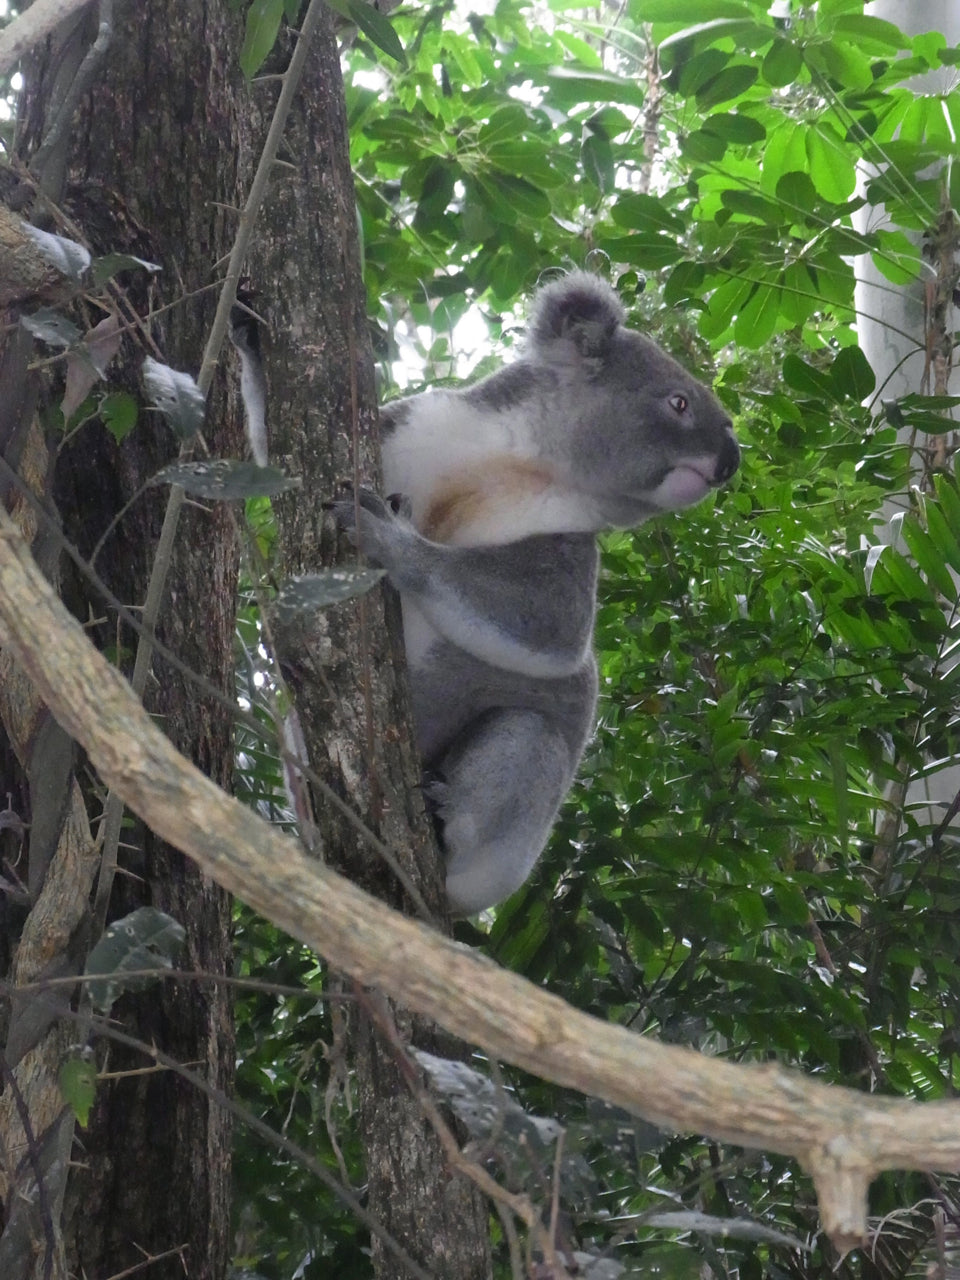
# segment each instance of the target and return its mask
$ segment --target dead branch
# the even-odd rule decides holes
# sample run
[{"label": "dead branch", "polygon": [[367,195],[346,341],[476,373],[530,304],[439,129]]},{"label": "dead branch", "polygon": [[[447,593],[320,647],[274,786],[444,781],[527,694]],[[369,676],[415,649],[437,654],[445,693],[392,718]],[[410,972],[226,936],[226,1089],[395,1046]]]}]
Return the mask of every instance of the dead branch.
[{"label": "dead branch", "polygon": [[866,1232],[866,1194],[870,1179],[885,1169],[960,1170],[960,1102],[923,1103],[870,1096],[814,1081],[777,1065],[736,1065],[653,1040],[586,1015],[476,953],[399,914],[302,853],[300,847],[215,786],[177,753],[148,717],[120,675],[94,650],[37,568],[11,520],[0,511],[0,630],[31,680],[66,729],[84,746],[105,780],[155,832],[185,852],[218,883],[361,982],[382,991],[496,1057],[557,1082],[623,1106],[664,1127],[792,1156],[813,1176],[825,1229],[841,1252],[862,1243]]}]

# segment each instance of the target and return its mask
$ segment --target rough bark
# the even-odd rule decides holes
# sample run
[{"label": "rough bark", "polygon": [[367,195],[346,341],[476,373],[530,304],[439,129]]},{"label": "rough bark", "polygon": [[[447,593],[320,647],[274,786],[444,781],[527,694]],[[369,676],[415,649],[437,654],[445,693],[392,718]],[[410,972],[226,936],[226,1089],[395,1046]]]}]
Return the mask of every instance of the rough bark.
[{"label": "rough bark", "polygon": [[[71,128],[45,153],[39,186],[72,219],[72,232],[25,183],[19,206],[50,229],[83,236],[94,253],[127,251],[162,265],[156,278],[132,280],[129,297],[141,314],[181,299],[175,309],[146,324],[160,359],[194,373],[216,297],[209,290],[218,260],[228,251],[234,230],[230,208],[238,203],[236,120],[245,93],[237,65],[240,20],[215,0],[115,4],[113,45]],[[144,1057],[99,1046],[99,1063],[107,1063],[112,1079],[100,1083],[91,1120],[76,1149],[64,1206],[65,1260],[75,1274],[111,1276],[154,1256],[150,1277],[222,1277],[229,1258],[229,1122],[219,1109],[169,1073],[142,1074]],[[237,543],[226,510],[192,508],[183,517],[159,635],[188,665],[226,692],[231,690]],[[86,558],[115,515],[151,474],[177,454],[177,443],[156,414],[145,414],[121,447],[99,423],[90,423],[57,452],[51,439],[42,491],[53,496],[64,532]],[[188,930],[184,967],[222,973],[229,966],[229,898],[170,846],[136,823],[124,831],[110,917],[148,902],[180,920]],[[202,1064],[210,1082],[228,1089],[233,1065],[231,1011],[222,988],[170,983],[141,997],[127,996],[114,1010],[129,1031],[182,1061]],[[221,785],[229,785],[233,756],[230,711],[203,698],[180,675],[155,658],[147,700],[180,750]],[[34,160],[96,31],[95,10],[27,66],[17,148],[20,161]],[[142,602],[166,495],[153,488],[135,500],[99,554],[95,568],[121,601]],[[80,573],[53,556],[66,600],[100,646],[117,648],[126,671],[136,642]],[[240,449],[239,419],[218,387],[213,394],[206,435],[212,453],[230,456]],[[122,378],[134,389],[144,341],[131,336],[124,345]],[[63,808],[66,780],[57,794],[31,792],[33,820]],[[71,964],[81,966],[91,939],[89,906],[70,954]],[[56,373],[31,392],[42,408],[57,402]],[[32,406],[24,395],[18,425],[23,430]],[[21,954],[27,930],[7,939]],[[95,323],[103,313],[76,312],[77,320]],[[87,804],[96,815],[103,799],[87,795]],[[69,1046],[78,1033],[72,1025],[61,1032]],[[21,458],[5,454],[16,470]]]},{"label": "rough bark", "polygon": [[[346,480],[375,483],[378,465],[373,365],[360,272],[354,192],[348,161],[345,112],[337,49],[325,17],[286,136],[287,152],[296,165],[278,177],[251,268],[258,310],[268,318],[271,333],[265,359],[270,387],[271,461],[304,481],[296,495],[278,503],[283,574],[314,572],[333,561],[333,532],[321,506]],[[396,626],[390,638],[380,592],[361,603],[313,615],[306,626],[279,639],[314,769],[388,844],[439,920],[443,913],[438,858],[419,795],[419,768],[411,744],[405,689],[396,658]],[[484,1202],[468,1182],[452,1174],[392,1051],[360,1011],[350,1030],[372,1211],[418,1262],[450,1280],[479,1280],[489,1274],[488,1216]],[[316,844],[327,859],[371,890],[399,904],[401,897],[393,874],[322,796],[316,796]],[[394,1010],[401,1036],[438,1052],[452,1051],[429,1023]],[[374,1240],[373,1253],[377,1276],[395,1276],[396,1264]]]}]

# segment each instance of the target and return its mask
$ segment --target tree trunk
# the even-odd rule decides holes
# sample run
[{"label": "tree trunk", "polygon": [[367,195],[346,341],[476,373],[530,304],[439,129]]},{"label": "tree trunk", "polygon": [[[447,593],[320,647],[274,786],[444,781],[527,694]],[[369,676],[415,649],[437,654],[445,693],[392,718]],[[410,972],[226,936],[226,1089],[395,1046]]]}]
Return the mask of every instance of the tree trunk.
[{"label": "tree trunk", "polygon": [[[336,45],[325,16],[286,134],[287,152],[298,164],[277,182],[251,267],[258,308],[268,319],[271,333],[266,362],[270,391],[271,461],[303,479],[302,489],[278,503],[283,574],[314,572],[333,563],[335,538],[321,505],[346,480],[376,483],[379,468],[373,366],[359,262],[355,201],[348,157],[342,84]],[[396,609],[388,631],[379,591],[360,603],[313,614],[281,637],[282,656],[306,738],[311,765],[389,846],[439,921],[443,919],[441,875],[436,850],[419,794],[419,767],[411,743],[405,685],[396,663]],[[371,1210],[416,1260],[445,1280],[480,1280],[490,1274],[487,1210],[473,1186],[449,1172],[439,1143],[405,1081],[402,1063],[371,1023],[360,1005],[351,1028],[351,1055],[356,1068]],[[398,904],[404,900],[395,879],[374,850],[321,795],[315,794],[315,845],[327,859],[372,890]],[[402,1039],[442,1053],[450,1051],[430,1025],[393,1009]],[[398,1263],[373,1241],[376,1276],[396,1277]],[[292,271],[293,260],[309,266]]]},{"label": "tree trunk", "polygon": [[[127,296],[141,315],[177,304],[148,323],[156,358],[193,374],[214,313],[216,264],[229,251],[245,177],[237,172],[238,118],[246,94],[237,65],[241,23],[220,0],[127,0],[114,8],[112,44],[70,126],[51,138],[50,127],[97,30],[96,10],[82,14],[25,71],[16,156],[34,167],[43,194],[68,213],[74,231],[24,182],[15,194],[21,207],[53,231],[85,239],[94,253],[128,252],[161,265],[160,274],[122,277]],[[218,1280],[229,1261],[229,1121],[220,1108],[171,1072],[149,1071],[150,1057],[100,1043],[96,1060],[110,1075],[99,1082],[89,1125],[74,1142],[61,1222],[56,1168],[28,1232],[14,1238],[18,1195],[31,1166],[14,1163],[0,1248],[4,1280],[31,1275],[31,1250],[42,1275],[50,1236],[62,1234],[61,1266],[83,1276],[111,1276],[150,1259],[150,1279]],[[34,492],[53,496],[64,533],[86,559],[124,504],[133,501],[98,553],[95,569],[118,599],[135,607],[143,602],[167,491],[138,488],[177,453],[178,444],[157,414],[142,412],[137,426],[120,447],[99,420],[86,424],[66,444],[39,429],[37,406],[47,422],[62,390],[57,371],[41,382],[26,371],[23,333],[14,329],[4,352],[19,408],[5,430],[5,458],[24,472],[19,440],[29,439],[41,460],[33,467]],[[212,701],[155,655],[146,699],[178,747],[221,785],[229,785],[232,768],[232,654],[238,547],[228,511],[222,505],[184,510],[159,628],[160,639],[226,696]],[[68,744],[44,757],[63,763],[53,785],[31,774],[27,755],[18,788],[33,824],[52,828],[50,868],[30,860],[30,915],[0,920],[16,982],[51,972],[78,972],[92,943],[89,900],[100,852],[87,839],[82,878],[60,862],[64,811],[79,827],[85,817]],[[136,823],[124,828],[109,917],[148,903],[180,920],[188,933],[182,967],[222,974],[229,966],[230,900],[175,851]],[[142,995],[125,995],[113,1012],[128,1033],[162,1048],[222,1089],[229,1087],[233,1065],[230,1003],[223,985],[167,982]],[[40,525],[37,541],[68,602],[101,646],[113,648],[127,671],[138,639],[76,568],[61,557]],[[18,961],[47,886],[58,876],[80,887],[81,919],[53,922],[65,936],[62,951],[25,971]],[[211,395],[205,435],[214,456],[235,456],[242,445],[238,418],[219,385]],[[49,1029],[33,1053],[45,1054],[48,1083],[81,1033],[66,1021]],[[59,1101],[53,1121],[40,1110],[31,1128],[43,1153],[56,1125],[73,1132],[72,1118]],[[132,334],[123,345],[121,381],[134,390],[145,344]],[[102,310],[75,308],[81,328],[102,318]],[[7,1063],[13,1069],[24,1046],[7,1035]],[[86,807],[98,820],[103,798],[87,791]],[[16,750],[16,736],[5,714],[6,734]]]},{"label": "tree trunk", "polygon": [[[927,270],[908,286],[895,287],[882,275],[868,254],[858,258],[855,296],[858,342],[875,373],[881,400],[892,400],[911,394],[947,395],[953,340],[953,295],[957,249],[955,214],[945,206],[941,224],[927,229],[926,248],[934,252],[924,260]],[[890,794],[893,805],[880,823],[880,851],[886,861],[898,834],[904,805],[910,807],[915,821],[933,826],[941,821],[945,809],[960,791],[960,767],[951,765],[919,780],[893,784]],[[870,15],[891,22],[910,35],[933,30],[943,34],[949,47],[960,41],[960,10],[954,0],[912,0],[875,0],[868,8]],[[878,537],[910,555],[900,537],[900,521],[908,500],[904,496],[884,504]],[[950,67],[906,80],[906,87],[918,94],[949,94],[955,78]],[[853,215],[854,225],[863,232],[885,227],[889,220],[884,206],[867,204]],[[944,464],[947,436],[928,440],[929,465],[936,468]],[[876,171],[872,165],[860,164],[860,185],[863,192]],[[911,428],[900,430],[901,443],[911,440]],[[929,467],[917,465],[915,471],[925,470],[929,479]]]}]

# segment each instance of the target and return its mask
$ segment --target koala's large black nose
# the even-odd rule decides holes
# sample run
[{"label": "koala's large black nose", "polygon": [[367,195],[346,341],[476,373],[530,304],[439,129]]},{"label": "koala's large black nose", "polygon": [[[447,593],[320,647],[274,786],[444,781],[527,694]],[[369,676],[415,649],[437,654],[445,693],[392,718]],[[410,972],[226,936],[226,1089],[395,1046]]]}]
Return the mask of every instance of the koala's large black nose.
[{"label": "koala's large black nose", "polygon": [[732,427],[728,427],[728,432],[724,440],[718,457],[715,475],[717,484],[725,483],[735,474],[740,464],[740,449],[732,433]]}]

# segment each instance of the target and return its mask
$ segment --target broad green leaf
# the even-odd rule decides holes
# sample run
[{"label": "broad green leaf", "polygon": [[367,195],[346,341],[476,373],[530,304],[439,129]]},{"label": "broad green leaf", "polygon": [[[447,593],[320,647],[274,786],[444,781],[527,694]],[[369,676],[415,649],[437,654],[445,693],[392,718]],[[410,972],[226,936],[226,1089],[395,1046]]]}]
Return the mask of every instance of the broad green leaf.
[{"label": "broad green leaf", "polygon": [[648,270],[657,270],[674,264],[684,257],[685,251],[682,245],[668,236],[655,234],[637,233],[636,235],[621,237],[599,237],[598,246],[616,262],[627,263]]},{"label": "broad green leaf", "polygon": [[875,390],[876,378],[867,358],[858,346],[850,346],[842,349],[838,354],[830,370],[830,375],[839,392],[857,401],[863,401]]},{"label": "broad green leaf", "polygon": [[703,123],[702,128],[709,133],[714,133],[730,144],[747,145],[763,140],[766,136],[766,129],[762,123],[751,116],[730,112],[712,114]]},{"label": "broad green leaf", "polygon": [[780,309],[780,290],[772,283],[776,278],[775,273],[771,273],[768,281],[757,285],[752,295],[740,309],[734,328],[735,341],[746,347],[756,349],[764,345],[774,333]]},{"label": "broad green leaf", "polygon": [[837,17],[833,23],[834,31],[853,37],[857,45],[868,50],[897,51],[910,48],[910,42],[894,24],[872,15],[860,14],[848,14]]},{"label": "broad green leaf", "polygon": [[518,104],[512,103],[498,109],[481,128],[477,136],[478,146],[482,149],[488,149],[492,144],[500,142],[511,144],[527,131],[530,125],[529,117],[525,108]]},{"label": "broad green leaf", "polygon": [[677,215],[668,209],[662,199],[643,193],[627,193],[619,197],[611,210],[611,218],[616,225],[638,231],[665,232],[675,236],[682,236],[686,229],[684,221]]},{"label": "broad green leaf", "polygon": [[798,78],[803,64],[802,52],[799,46],[788,40],[777,36],[764,57],[761,69],[762,76],[770,86],[777,88],[791,84]]},{"label": "broad green leaf", "polygon": [[246,16],[244,40],[240,55],[240,66],[245,76],[250,79],[256,74],[275,44],[283,14],[284,0],[252,0]]},{"label": "broad green leaf", "polygon": [[829,121],[821,119],[809,122],[804,132],[811,180],[819,193],[826,199],[834,203],[842,203],[853,193],[856,183],[855,162],[856,156],[849,150],[836,130]]},{"label": "broad green leaf", "polygon": [[724,207],[773,226],[780,225],[784,220],[784,211],[781,205],[752,191],[729,187],[721,191],[721,202]]},{"label": "broad green leaf", "polygon": [[725,153],[727,146],[726,142],[716,134],[699,129],[681,136],[680,141],[682,155],[687,159],[696,163],[710,164],[721,160]]},{"label": "broad green leaf", "polygon": [[806,129],[800,127],[793,121],[786,121],[769,132],[763,155],[761,173],[761,186],[765,192],[772,194],[776,192],[778,183],[784,174],[799,170],[805,170],[807,166],[807,155],[805,143]]},{"label": "broad green leaf", "polygon": [[498,188],[505,202],[525,216],[537,220],[548,217],[551,211],[550,198],[544,191],[525,179],[512,175],[489,172],[487,176],[489,184]]},{"label": "broad green leaf", "polygon": [[731,324],[754,290],[753,283],[738,276],[732,276],[714,290],[708,300],[708,309],[700,316],[700,329],[704,336],[711,339],[719,337]]},{"label": "broad green leaf", "polygon": [[839,399],[835,383],[829,373],[813,367],[791,352],[783,361],[783,371],[784,381],[795,390],[816,398],[823,398],[832,403]]},{"label": "broad green leaf", "polygon": [[703,85],[695,94],[699,110],[707,110],[719,104],[740,96],[757,81],[758,71],[756,67],[751,65],[737,65],[726,68],[718,75]]},{"label": "broad green leaf", "polygon": [[671,306],[675,306],[692,297],[699,298],[702,285],[706,275],[703,264],[699,262],[684,261],[677,264],[669,276],[664,286],[664,301]]}]

